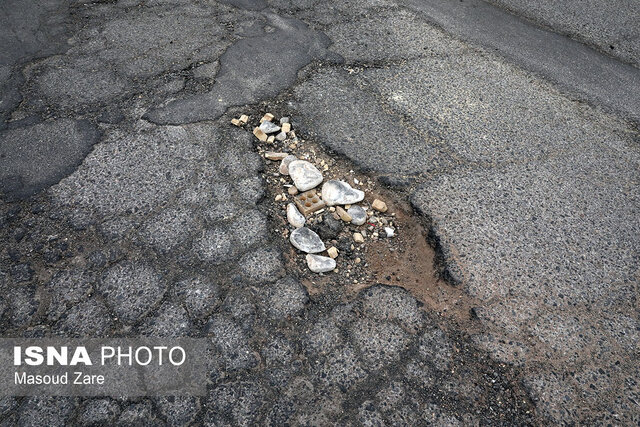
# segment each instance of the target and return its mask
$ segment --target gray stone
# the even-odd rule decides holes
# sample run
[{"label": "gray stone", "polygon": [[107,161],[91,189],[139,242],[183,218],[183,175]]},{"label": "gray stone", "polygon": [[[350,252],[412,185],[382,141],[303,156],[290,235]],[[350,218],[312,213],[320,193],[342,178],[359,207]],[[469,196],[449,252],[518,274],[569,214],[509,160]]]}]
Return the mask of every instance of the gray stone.
[{"label": "gray stone", "polygon": [[291,162],[298,160],[296,156],[292,155],[290,155],[283,159],[279,167],[279,173],[283,175],[289,175],[289,170],[288,168]]},{"label": "gray stone", "polygon": [[323,178],[322,174],[314,165],[307,161],[301,160],[296,160],[291,162],[288,167],[289,173],[299,191],[306,191],[316,187],[322,182]]},{"label": "gray stone", "polygon": [[346,212],[352,217],[351,223],[355,225],[362,225],[366,222],[367,216],[365,209],[360,206],[356,205],[350,207]]},{"label": "gray stone", "polygon": [[318,273],[322,273],[331,271],[336,268],[336,263],[335,259],[328,257],[318,255],[308,254],[306,257],[307,264],[309,268],[312,272]]},{"label": "gray stone", "polygon": [[154,315],[147,318],[140,328],[140,335],[144,336],[168,338],[179,337],[188,335],[188,331],[191,325],[186,311],[183,307],[170,302],[166,302],[158,309]]},{"label": "gray stone", "polygon": [[280,141],[284,141],[286,138],[286,133],[284,132],[279,132],[275,137],[276,140]]},{"label": "gray stone", "polygon": [[272,318],[277,319],[283,319],[296,314],[303,310],[305,305],[309,300],[306,289],[298,281],[291,277],[286,277],[278,281],[268,288],[267,292],[267,296],[264,301],[266,313]]},{"label": "gray stone", "polygon": [[98,425],[112,423],[119,415],[121,411],[117,403],[111,399],[106,398],[102,399],[94,399],[86,401],[81,408],[77,420],[82,425]]},{"label": "gray stone", "polygon": [[191,279],[183,280],[175,284],[175,292],[177,296],[184,298],[184,304],[187,311],[192,318],[200,318],[212,312],[220,303],[220,290],[217,284],[204,278],[196,277]]},{"label": "gray stone", "polygon": [[335,180],[329,180],[322,187],[322,198],[327,206],[342,205],[358,203],[364,199],[364,191],[353,189],[347,182]]},{"label": "gray stone", "polygon": [[27,397],[19,410],[19,416],[18,425],[28,427],[42,426],[59,427],[65,426],[74,409],[73,402],[70,398],[64,397]]},{"label": "gray stone", "polygon": [[53,333],[60,336],[69,337],[104,337],[113,326],[111,315],[102,301],[96,298],[92,298],[84,302],[72,306],[53,327]]},{"label": "gray stone", "polygon": [[280,252],[273,247],[268,247],[264,248],[260,248],[254,251],[249,252],[240,259],[239,263],[240,276],[246,281],[252,283],[263,283],[272,282],[282,275],[283,270],[283,266]]},{"label": "gray stone", "polygon": [[296,228],[304,227],[306,221],[305,216],[301,214],[297,208],[292,202],[287,205],[287,219],[290,224]]},{"label": "gray stone", "polygon": [[173,426],[186,425],[190,425],[197,413],[200,407],[199,400],[197,397],[189,396],[167,396],[165,397],[160,397],[155,400],[156,406],[161,414],[167,419],[169,425]]},{"label": "gray stone", "polygon": [[264,133],[269,134],[274,133],[280,131],[281,128],[275,124],[270,121],[265,121],[261,123],[259,127]]},{"label": "gray stone", "polygon": [[99,139],[99,132],[89,122],[64,119],[54,121],[49,121],[31,126],[9,130],[5,133],[0,133],[0,192],[16,197],[26,197],[46,187],[56,183],[73,171]]},{"label": "gray stone", "polygon": [[316,253],[324,251],[326,248],[319,236],[313,231],[305,227],[301,227],[293,231],[290,236],[290,241],[295,248],[307,253]]},{"label": "gray stone", "polygon": [[159,276],[152,267],[146,264],[139,264],[128,261],[124,261],[111,267],[104,275],[98,287],[99,292],[103,294],[107,302],[122,321],[126,323],[133,323],[148,312],[163,296],[165,289]]}]

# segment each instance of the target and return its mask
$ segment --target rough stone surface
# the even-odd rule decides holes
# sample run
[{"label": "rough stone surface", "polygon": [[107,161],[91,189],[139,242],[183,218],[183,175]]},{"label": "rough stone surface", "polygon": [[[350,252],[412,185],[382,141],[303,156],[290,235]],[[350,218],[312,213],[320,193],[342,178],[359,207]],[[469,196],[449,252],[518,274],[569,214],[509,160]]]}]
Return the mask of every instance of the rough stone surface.
[{"label": "rough stone surface", "polygon": [[[28,337],[203,337],[211,343],[205,397],[0,398],[0,420],[3,425],[461,425],[637,425],[639,396],[637,286],[638,129],[600,108],[638,113],[635,69],[479,1],[341,0],[329,4],[315,0],[125,1],[8,0],[0,18],[0,192],[0,335]],[[408,194],[418,215],[398,210],[403,219],[426,224],[448,283],[428,291],[425,307],[399,286],[375,285],[357,292],[339,273],[317,277],[283,238],[282,212],[275,213],[263,178],[269,165],[257,154],[251,127],[233,127],[229,120],[247,113],[253,127],[266,110],[293,118],[301,158],[341,157],[338,165],[367,173],[396,190],[397,207]],[[356,231],[327,212],[312,227],[322,239],[341,249],[338,263],[350,262],[352,239],[336,239],[341,230]],[[584,21],[577,13],[564,21],[587,23],[582,34],[596,32],[590,11]],[[489,51],[449,35],[441,27],[468,40],[488,41]],[[622,52],[638,40],[623,37],[612,44]],[[417,289],[398,274],[383,281]],[[370,242],[372,246],[402,245],[403,231],[395,241]],[[600,22],[632,16],[622,9]],[[365,255],[358,267],[379,270]],[[596,43],[609,41],[605,31]],[[550,76],[556,87],[538,76]]]}]

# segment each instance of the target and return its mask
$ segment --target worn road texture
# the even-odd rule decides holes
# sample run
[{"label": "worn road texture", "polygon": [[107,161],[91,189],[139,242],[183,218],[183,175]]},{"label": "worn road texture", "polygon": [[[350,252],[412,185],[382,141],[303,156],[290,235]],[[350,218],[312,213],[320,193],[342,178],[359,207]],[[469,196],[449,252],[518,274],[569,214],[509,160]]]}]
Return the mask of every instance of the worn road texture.
[{"label": "worn road texture", "polygon": [[[638,425],[640,421],[640,323],[638,305],[640,237],[640,140],[634,113],[599,84],[606,79],[613,88],[617,74],[632,103],[638,93],[638,19],[627,21],[615,44],[598,30],[616,25],[619,20],[582,22],[578,12],[566,16],[552,6],[522,12],[565,34],[586,31],[579,39],[605,50],[610,42],[627,64],[522,20],[504,21],[513,32],[544,31],[550,51],[570,53],[583,48],[605,65],[592,71],[620,70],[620,74],[574,73],[571,89],[547,76],[564,74],[556,62],[541,71],[490,43],[491,27],[478,34],[448,29],[441,2],[377,0],[301,1],[123,0],[106,2],[7,0],[0,5],[0,192],[0,326],[3,336],[207,336],[216,348],[206,396],[166,398],[0,398],[1,425],[326,425],[545,425],[549,424]],[[287,243],[274,230],[261,161],[249,132],[228,125],[233,114],[264,112],[274,102],[292,117],[296,131],[349,161],[410,201],[437,252],[443,276],[472,302],[470,324],[430,311],[402,287],[379,284],[346,299],[339,281],[325,294],[309,295],[302,282],[311,275],[286,270]],[[496,1],[518,12],[525,2]]]}]

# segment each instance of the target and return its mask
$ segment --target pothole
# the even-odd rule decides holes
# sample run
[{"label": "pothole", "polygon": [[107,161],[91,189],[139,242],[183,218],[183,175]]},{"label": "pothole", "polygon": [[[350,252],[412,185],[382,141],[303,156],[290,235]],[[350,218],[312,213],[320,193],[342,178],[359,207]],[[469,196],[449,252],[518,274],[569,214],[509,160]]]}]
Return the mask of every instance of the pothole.
[{"label": "pothole", "polygon": [[[271,211],[276,229],[282,240],[287,268],[297,272],[311,296],[337,293],[341,299],[350,300],[362,290],[377,284],[385,284],[404,288],[424,304],[424,308],[437,315],[470,325],[472,309],[477,303],[460,288],[451,285],[439,276],[435,261],[436,253],[427,240],[426,231],[408,203],[404,194],[395,192],[380,185],[376,177],[359,170],[346,159],[328,152],[322,145],[303,135],[295,128],[295,117],[282,111],[282,114],[262,113],[232,119],[233,124],[253,133],[257,150],[265,164],[264,176],[267,186],[267,209]],[[288,204],[296,204],[297,210],[304,213],[306,227],[318,234],[326,249],[316,254],[336,261],[334,270],[320,274],[314,273],[308,267],[305,253],[294,248],[289,242],[290,233],[296,228],[287,220],[287,208]],[[306,193],[297,191],[291,177],[282,171],[282,162],[288,155],[309,162],[322,173],[322,179]],[[326,206],[321,199],[323,184],[333,180],[343,181],[356,190],[365,192],[362,202],[344,205]],[[351,206],[361,206],[368,213],[364,225],[355,225],[343,216]],[[374,209],[374,203],[386,204],[386,212]]]}]

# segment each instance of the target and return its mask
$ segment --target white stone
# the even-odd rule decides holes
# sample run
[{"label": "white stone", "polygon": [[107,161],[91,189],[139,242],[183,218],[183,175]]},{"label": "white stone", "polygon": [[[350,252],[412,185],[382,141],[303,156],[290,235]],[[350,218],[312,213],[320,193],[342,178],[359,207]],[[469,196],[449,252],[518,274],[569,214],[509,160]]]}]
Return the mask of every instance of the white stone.
[{"label": "white stone", "polygon": [[308,253],[317,253],[326,250],[325,245],[317,234],[304,226],[293,231],[290,236],[290,241],[293,246],[302,251]]},{"label": "white stone", "polygon": [[323,256],[308,254],[306,257],[307,264],[309,268],[312,272],[318,273],[322,273],[331,271],[336,268],[336,262],[333,258]]},{"label": "white stone", "polygon": [[328,206],[352,204],[362,201],[365,195],[363,191],[352,188],[347,182],[334,180],[330,180],[325,183],[322,188],[322,199]]},{"label": "white stone", "polygon": [[363,225],[367,219],[367,215],[365,210],[361,206],[355,205],[348,208],[347,212],[351,217],[351,223],[355,225]]},{"label": "white stone", "polygon": [[272,122],[270,121],[263,121],[260,125],[259,127],[264,133],[269,134],[274,133],[280,131],[281,128]]},{"label": "white stone", "polygon": [[288,167],[290,163],[296,160],[299,160],[293,155],[289,155],[282,160],[279,169],[279,173],[283,175],[289,175]]},{"label": "white stone", "polygon": [[296,228],[304,227],[306,221],[305,217],[301,214],[297,208],[292,202],[287,205],[287,219],[290,224]]},{"label": "white stone", "polygon": [[312,164],[310,162],[302,160],[294,160],[288,166],[288,171],[295,184],[299,191],[303,192],[314,188],[322,183],[323,177],[322,173]]},{"label": "white stone", "polygon": [[395,233],[395,231],[393,228],[389,227],[384,227],[385,232],[387,237],[389,238],[394,237]]}]

